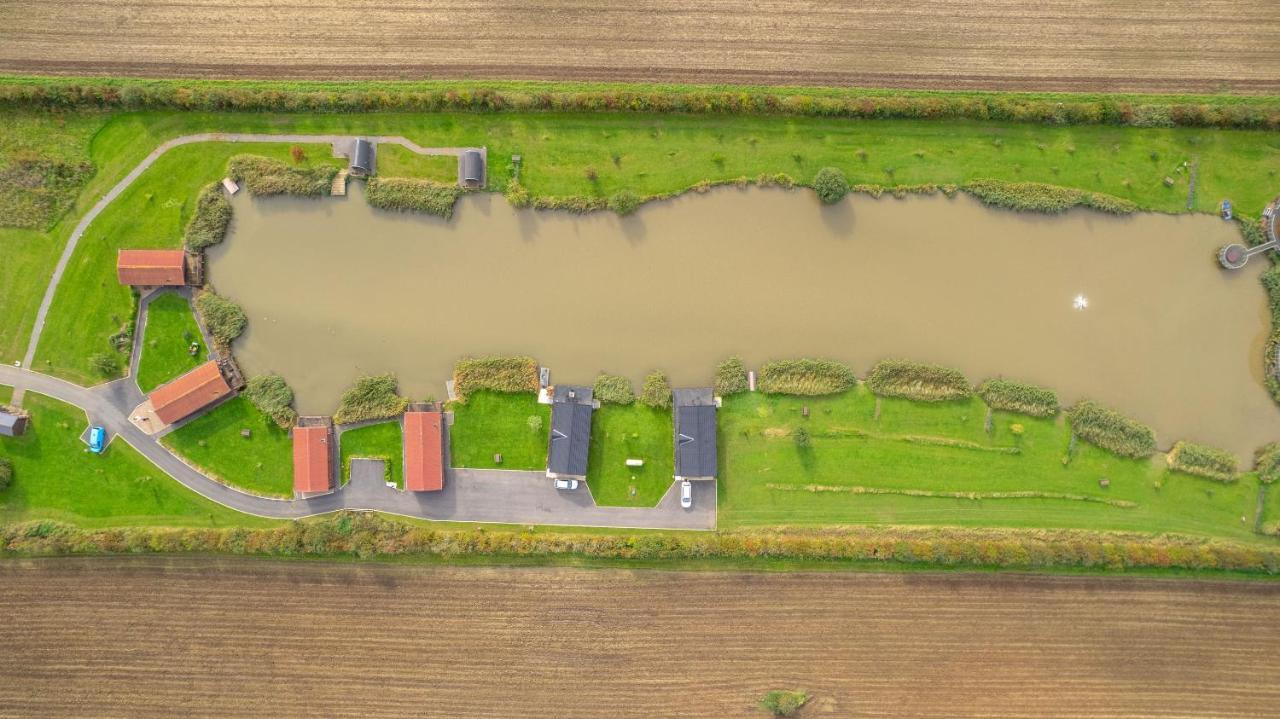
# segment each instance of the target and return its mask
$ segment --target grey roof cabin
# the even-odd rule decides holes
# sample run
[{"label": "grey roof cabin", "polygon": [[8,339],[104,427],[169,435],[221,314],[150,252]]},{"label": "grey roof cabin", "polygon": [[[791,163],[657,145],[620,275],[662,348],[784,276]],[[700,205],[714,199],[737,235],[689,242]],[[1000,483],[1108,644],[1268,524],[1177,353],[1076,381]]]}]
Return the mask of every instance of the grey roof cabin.
[{"label": "grey roof cabin", "polygon": [[460,171],[462,184],[467,187],[482,187],[485,182],[485,164],[484,157],[480,151],[472,149],[467,149],[460,156]]},{"label": "grey roof cabin", "polygon": [[586,477],[592,414],[594,407],[591,387],[567,385],[554,387],[548,455],[547,472],[548,477]]},{"label": "grey roof cabin", "polygon": [[27,415],[0,409],[0,436],[16,437],[21,435],[25,432],[28,420]]},{"label": "grey roof cabin", "polygon": [[375,170],[375,158],[374,145],[364,138],[357,138],[354,142],[351,153],[349,170],[352,175],[372,175]]},{"label": "grey roof cabin", "polygon": [[675,449],[674,466],[676,479],[715,479],[717,472],[717,427],[715,398],[712,388],[678,389],[673,390],[674,440]]}]

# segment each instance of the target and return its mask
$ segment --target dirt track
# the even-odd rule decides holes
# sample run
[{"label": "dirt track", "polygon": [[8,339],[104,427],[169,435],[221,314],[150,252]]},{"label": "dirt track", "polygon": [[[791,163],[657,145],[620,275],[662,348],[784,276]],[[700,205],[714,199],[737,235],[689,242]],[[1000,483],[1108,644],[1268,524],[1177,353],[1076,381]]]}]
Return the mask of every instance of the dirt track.
[{"label": "dirt track", "polygon": [[361,0],[327,3],[304,0],[47,0],[37,3],[0,0],[0,71],[163,76],[333,78],[477,78],[676,81],[963,88],[1273,92],[1280,89],[1280,15],[1270,0],[1012,0],[845,3],[781,0],[639,0],[623,3],[582,3],[575,0]]},{"label": "dirt track", "polygon": [[961,716],[1260,716],[1279,706],[1280,585],[992,575],[934,575],[669,573],[546,569],[458,569],[197,559],[91,559],[0,562],[0,647],[0,716],[125,716],[754,717],[753,699],[771,687],[801,686],[817,695],[806,717]]}]

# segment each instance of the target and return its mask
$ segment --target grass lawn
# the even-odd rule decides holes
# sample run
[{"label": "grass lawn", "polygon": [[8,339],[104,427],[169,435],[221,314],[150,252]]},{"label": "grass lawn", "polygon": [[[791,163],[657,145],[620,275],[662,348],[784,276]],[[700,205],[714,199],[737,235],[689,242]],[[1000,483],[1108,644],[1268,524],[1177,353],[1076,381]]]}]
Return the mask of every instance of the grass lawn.
[{"label": "grass lawn", "polygon": [[355,458],[368,458],[384,460],[387,474],[386,479],[395,483],[398,488],[403,488],[402,468],[403,448],[403,440],[401,427],[399,421],[390,421],[345,431],[341,435],[339,440],[342,471],[342,481],[344,485],[350,478],[350,459]]},{"label": "grass lawn", "polygon": [[[149,392],[156,387],[189,371],[208,359],[207,351],[188,301],[177,293],[169,292],[156,298],[150,303],[138,371],[137,381],[143,392]],[[193,356],[188,350],[192,343],[198,344],[198,352]]]},{"label": "grass lawn", "polygon": [[[283,497],[293,497],[292,446],[289,434],[260,412],[244,396],[238,396],[164,437],[162,443],[194,465],[227,484],[261,495]],[[241,435],[241,429],[251,430],[251,436],[247,439]]]},{"label": "grass lawn", "polygon": [[428,179],[451,184],[457,182],[458,172],[458,159],[453,156],[428,156],[420,155],[398,145],[388,144],[377,147],[377,174],[382,177],[399,177]]},{"label": "grass lawn", "polygon": [[[593,416],[587,480],[594,498],[600,505],[654,506],[672,484],[674,456],[672,414],[670,409],[659,410],[637,403],[630,405],[604,404]],[[644,459],[643,467],[627,467],[624,461],[629,458]]]},{"label": "grass lawn", "polygon": [[[464,403],[454,402],[448,408],[455,413],[455,423],[449,428],[451,463],[454,467],[511,469],[516,470],[540,470],[546,467],[550,420],[550,406],[538,404],[536,394],[518,393],[475,392]],[[502,454],[502,464],[494,463],[494,455]],[[537,422],[531,424],[530,418],[538,418]]]},{"label": "grass lawn", "polygon": [[[986,408],[979,399],[933,404],[883,399],[876,419],[876,398],[861,386],[843,395],[810,399],[749,394],[728,397],[720,414],[720,525],[723,529],[747,525],[916,524],[970,526],[1071,528],[1185,533],[1261,541],[1252,531],[1258,485],[1255,474],[1247,474],[1234,483],[1220,483],[1166,470],[1162,455],[1152,460],[1124,460],[1080,441],[1068,455],[1070,432],[1062,419],[1038,419],[996,411],[990,436],[985,430]],[[864,493],[864,489],[975,493],[1032,492],[1074,495],[1130,503],[1133,507],[1063,498],[956,498]],[[803,425],[812,438],[808,448],[797,445],[792,432]],[[1020,437],[1010,429],[1016,423],[1024,428]],[[1004,453],[999,448],[1018,448],[1018,454]],[[810,417],[804,420],[800,409],[810,407]],[[1111,482],[1106,489],[1098,484],[1104,477]]]},{"label": "grass lawn", "polygon": [[32,413],[31,429],[21,438],[0,438],[0,455],[12,458],[16,470],[13,484],[0,494],[0,523],[44,519],[64,521],[87,527],[158,525],[163,526],[268,526],[276,523],[236,512],[198,496],[162,473],[126,443],[116,438],[102,455],[93,455],[79,438],[88,423],[82,411],[44,396],[28,392],[23,405]]},{"label": "grass lawn", "polygon": [[5,385],[0,385],[0,405],[11,401],[13,392],[13,388]]}]

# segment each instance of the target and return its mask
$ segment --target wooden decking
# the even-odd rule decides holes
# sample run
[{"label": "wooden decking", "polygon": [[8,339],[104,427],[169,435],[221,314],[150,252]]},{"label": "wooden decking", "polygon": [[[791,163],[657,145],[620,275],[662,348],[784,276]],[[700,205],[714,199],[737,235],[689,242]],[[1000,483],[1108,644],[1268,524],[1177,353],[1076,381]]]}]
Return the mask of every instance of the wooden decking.
[{"label": "wooden decking", "polygon": [[351,171],[342,168],[334,178],[331,188],[331,196],[345,196],[347,189],[347,181]]}]

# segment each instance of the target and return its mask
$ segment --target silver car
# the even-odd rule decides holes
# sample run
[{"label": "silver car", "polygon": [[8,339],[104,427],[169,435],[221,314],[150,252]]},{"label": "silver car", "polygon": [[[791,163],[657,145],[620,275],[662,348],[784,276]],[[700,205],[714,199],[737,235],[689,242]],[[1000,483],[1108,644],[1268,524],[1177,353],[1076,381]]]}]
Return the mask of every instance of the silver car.
[{"label": "silver car", "polygon": [[687,509],[692,507],[692,484],[690,480],[683,480],[681,484],[681,507]]},{"label": "silver car", "polygon": [[576,490],[579,485],[579,481],[576,479],[554,479],[554,485],[557,490]]}]

